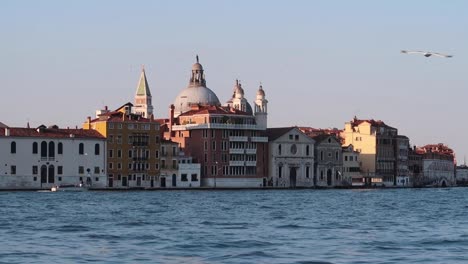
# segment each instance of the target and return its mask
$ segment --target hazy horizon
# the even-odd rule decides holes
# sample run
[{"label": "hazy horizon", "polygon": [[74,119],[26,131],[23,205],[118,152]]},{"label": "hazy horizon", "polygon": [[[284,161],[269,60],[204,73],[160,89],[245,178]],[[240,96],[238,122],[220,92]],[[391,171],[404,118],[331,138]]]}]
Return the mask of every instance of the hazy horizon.
[{"label": "hazy horizon", "polygon": [[[61,127],[81,127],[87,116],[94,116],[96,110],[108,106],[111,110],[133,100],[141,69],[144,64],[152,95],[156,118],[168,117],[168,108],[179,92],[187,87],[191,67],[197,54],[205,70],[207,86],[215,92],[223,104],[231,97],[235,80],[240,78],[248,100],[252,104],[260,82],[265,90],[269,112],[268,121],[269,127],[289,126],[334,127],[342,129],[345,123],[353,118],[384,120],[386,124],[398,128],[399,133],[409,137],[412,145],[443,143],[454,149],[460,164],[468,153],[468,143],[462,131],[468,131],[468,124],[465,119],[468,77],[465,73],[468,42],[468,2],[464,1],[398,1],[107,1],[3,1],[0,5],[0,29],[4,40],[0,43],[2,57],[0,61],[1,113],[0,121],[10,126],[25,127],[28,121],[32,127],[55,124]],[[453,54],[454,58],[425,57],[421,55],[399,53],[403,50],[424,50]]]}]

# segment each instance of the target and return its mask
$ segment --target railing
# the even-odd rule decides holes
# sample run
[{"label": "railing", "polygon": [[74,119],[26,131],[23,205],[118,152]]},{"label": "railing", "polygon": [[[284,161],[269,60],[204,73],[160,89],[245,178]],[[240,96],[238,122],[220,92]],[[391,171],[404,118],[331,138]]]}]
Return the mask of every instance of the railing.
[{"label": "railing", "polygon": [[256,166],[257,164],[257,162],[255,161],[247,161],[245,162],[246,166]]},{"label": "railing", "polygon": [[248,142],[248,137],[244,136],[230,136],[229,139],[229,141],[242,142]]},{"label": "railing", "polygon": [[260,126],[256,125],[242,124],[226,124],[210,123],[207,123],[203,124],[196,124],[176,125],[172,126],[172,130],[175,131],[185,130],[198,129],[230,129],[251,130],[263,130],[265,129]]},{"label": "railing", "polygon": [[245,165],[245,161],[229,161],[229,165],[232,166],[243,166]]},{"label": "railing", "polygon": [[256,137],[251,137],[251,141],[254,142],[264,142],[262,143],[268,142],[268,137],[262,137],[254,136]]},{"label": "railing", "polygon": [[257,150],[258,149],[246,149],[245,152],[247,154],[256,154]]},{"label": "railing", "polygon": [[229,153],[232,154],[244,154],[244,151],[246,150],[242,149],[229,149]]}]

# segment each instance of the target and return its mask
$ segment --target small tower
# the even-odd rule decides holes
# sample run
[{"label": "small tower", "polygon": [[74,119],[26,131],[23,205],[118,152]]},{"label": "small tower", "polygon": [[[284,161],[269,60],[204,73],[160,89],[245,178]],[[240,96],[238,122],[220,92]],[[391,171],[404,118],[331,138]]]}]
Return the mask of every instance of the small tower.
[{"label": "small tower", "polygon": [[255,108],[254,113],[257,125],[265,129],[267,128],[267,106],[268,102],[265,98],[265,93],[261,84],[260,84],[259,88],[257,92],[255,103]]},{"label": "small tower", "polygon": [[142,67],[142,70],[137,88],[135,96],[134,106],[134,110],[136,114],[141,114],[143,117],[148,118],[153,114],[152,98],[145,72],[144,67]]},{"label": "small tower", "polygon": [[236,80],[236,83],[234,87],[234,92],[232,100],[232,107],[236,109],[240,110],[244,112],[247,112],[247,101],[244,97],[244,91],[239,81],[240,80]]}]

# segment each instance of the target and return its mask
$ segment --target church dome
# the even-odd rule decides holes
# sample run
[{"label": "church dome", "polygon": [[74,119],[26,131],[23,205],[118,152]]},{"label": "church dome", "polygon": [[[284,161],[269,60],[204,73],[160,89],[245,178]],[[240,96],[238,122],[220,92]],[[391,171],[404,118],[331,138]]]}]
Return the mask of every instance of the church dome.
[{"label": "church dome", "polygon": [[193,64],[192,69],[192,70],[196,70],[200,71],[204,69],[203,68],[201,64],[197,62],[198,63]]},{"label": "church dome", "polygon": [[191,105],[197,104],[208,105],[220,105],[220,102],[217,96],[213,91],[206,87],[200,86],[190,86],[179,93],[176,98],[174,102],[175,109],[175,113],[180,114],[191,110]]}]

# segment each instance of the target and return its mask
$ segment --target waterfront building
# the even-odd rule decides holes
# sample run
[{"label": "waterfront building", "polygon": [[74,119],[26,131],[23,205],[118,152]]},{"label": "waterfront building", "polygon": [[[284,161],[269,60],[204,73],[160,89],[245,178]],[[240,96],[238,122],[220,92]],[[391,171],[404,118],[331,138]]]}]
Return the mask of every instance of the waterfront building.
[{"label": "waterfront building", "polygon": [[350,186],[365,186],[365,180],[361,173],[360,169],[359,152],[355,151],[353,145],[352,145],[342,147],[343,165],[343,180],[345,185]]},{"label": "waterfront building", "polygon": [[409,167],[409,138],[405,136],[401,135],[397,135],[395,138],[395,153],[396,157],[395,159],[396,185],[402,187],[412,187],[413,185],[411,180],[408,165]]},{"label": "waterfront building", "polygon": [[88,118],[82,128],[97,131],[103,136],[107,138],[107,158],[108,188],[115,188],[144,187],[154,187],[158,185],[156,177],[160,175],[159,166],[160,136],[160,124],[153,119],[153,114],[149,118],[145,118],[140,114],[135,114],[132,110],[133,104],[127,103],[113,111],[105,109],[97,112],[101,113],[94,119]]},{"label": "waterfront building", "polygon": [[0,168],[0,189],[49,189],[54,186],[75,185],[82,183],[97,188],[106,186],[106,142],[104,137],[95,131],[79,129],[61,129],[56,126],[46,127],[42,125],[35,129],[31,128],[6,127],[0,128],[0,160],[2,164]]},{"label": "waterfront building", "polygon": [[456,184],[459,186],[467,186],[468,184],[468,166],[465,164],[461,165],[456,167]]},{"label": "waterfront building", "polygon": [[187,157],[184,153],[180,151],[178,143],[163,139],[161,143],[160,162],[161,162],[160,175],[160,188],[192,188],[200,187],[201,180],[200,177],[200,163],[193,163],[192,157]]},{"label": "waterfront building", "polygon": [[420,147],[415,150],[422,155],[422,176],[418,185],[425,186],[439,186],[437,187],[455,186],[455,157],[452,149],[445,145],[441,143],[437,144],[431,144]]},{"label": "waterfront building", "polygon": [[416,147],[415,145],[413,148],[409,147],[408,150],[408,171],[410,178],[410,185],[414,187],[421,187],[422,185],[423,169],[422,157],[423,155],[417,152]]},{"label": "waterfront building", "polygon": [[178,143],[181,150],[187,155],[193,157],[193,162],[201,164],[201,185],[207,187],[224,187],[228,188],[257,187],[266,185],[267,167],[267,150],[268,138],[263,134],[267,125],[267,102],[263,87],[258,88],[254,109],[244,98],[244,92],[239,82],[236,82],[234,96],[231,101],[222,106],[217,96],[211,89],[207,88],[203,66],[199,63],[197,55],[197,62],[193,65],[188,87],[179,93],[170,109],[169,119],[164,120],[164,138]]},{"label": "waterfront building", "polygon": [[266,132],[269,142],[268,150],[269,172],[267,183],[268,186],[281,187],[314,187],[314,140],[303,133],[296,127],[281,127],[279,128],[268,128]]},{"label": "waterfront building", "polygon": [[332,135],[323,134],[313,137],[315,141],[315,161],[314,186],[325,187],[332,187],[348,185],[343,175],[343,158],[342,147],[340,141],[336,137]]},{"label": "waterfront building", "polygon": [[356,118],[345,124],[345,129],[343,133],[344,141],[344,146],[352,144],[356,151],[360,152],[361,167],[361,171],[366,179],[366,185],[380,185],[391,186],[396,184],[396,170],[395,139],[398,134],[397,129],[386,125],[383,121],[377,120],[360,120]]}]

